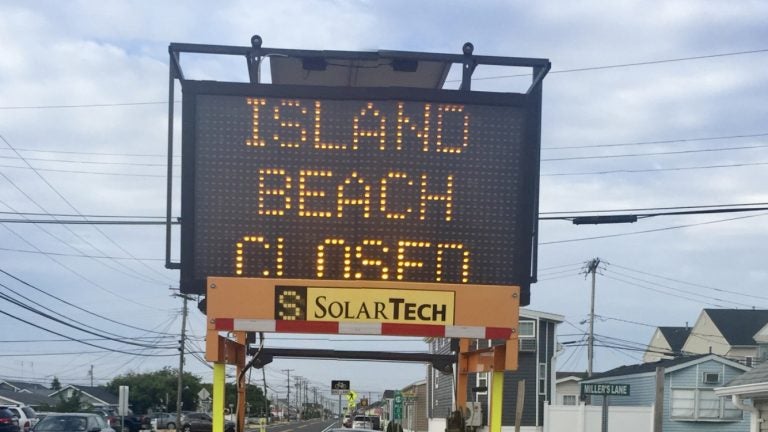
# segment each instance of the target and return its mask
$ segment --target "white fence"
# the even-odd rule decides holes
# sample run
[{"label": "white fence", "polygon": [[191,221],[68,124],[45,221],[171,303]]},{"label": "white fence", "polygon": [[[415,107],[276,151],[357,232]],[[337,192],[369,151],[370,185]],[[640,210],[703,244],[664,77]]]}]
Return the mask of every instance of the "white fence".
[{"label": "white fence", "polygon": [[[588,406],[581,404],[576,406],[554,405],[545,405],[543,432],[601,432],[602,406]],[[626,432],[652,432],[653,424],[653,407],[608,406],[608,430]]]}]

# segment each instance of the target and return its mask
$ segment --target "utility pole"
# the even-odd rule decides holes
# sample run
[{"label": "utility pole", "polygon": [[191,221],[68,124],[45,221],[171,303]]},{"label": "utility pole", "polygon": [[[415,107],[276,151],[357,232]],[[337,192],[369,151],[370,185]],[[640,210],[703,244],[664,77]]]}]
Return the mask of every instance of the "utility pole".
[{"label": "utility pole", "polygon": [[588,348],[588,368],[587,373],[590,378],[593,374],[594,346],[594,317],[596,277],[596,273],[600,264],[600,258],[595,258],[587,263],[586,274],[591,274],[592,281],[591,282],[591,295],[590,310],[589,325]]},{"label": "utility pole", "polygon": [[93,380],[94,382],[94,376],[93,372],[94,366],[92,365],[91,364],[89,372],[90,380],[90,386],[93,387],[94,385]]},{"label": "utility pole", "polygon": [[302,389],[301,385],[301,381],[302,377],[298,376],[295,377],[296,383],[296,399],[297,417],[301,412],[301,389]]},{"label": "utility pole", "polygon": [[179,362],[179,366],[177,382],[176,420],[176,430],[181,431],[182,394],[183,386],[183,373],[186,335],[186,322],[188,310],[187,303],[188,297],[182,294],[176,294],[183,299],[183,305],[182,320],[180,344],[178,349],[180,353]]},{"label": "utility pole", "polygon": [[290,378],[290,374],[293,369],[284,369],[283,371],[287,373],[287,396],[286,401],[289,420],[290,420],[290,391],[291,385]]}]

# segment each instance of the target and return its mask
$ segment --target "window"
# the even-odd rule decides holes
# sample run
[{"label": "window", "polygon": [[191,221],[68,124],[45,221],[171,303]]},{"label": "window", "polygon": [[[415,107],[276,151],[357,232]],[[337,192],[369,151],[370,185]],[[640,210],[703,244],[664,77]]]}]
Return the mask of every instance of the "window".
[{"label": "window", "polygon": [[538,391],[540,395],[547,395],[547,363],[539,363],[539,368],[538,381],[539,385],[538,387]]},{"label": "window", "polygon": [[524,321],[520,320],[519,323],[519,328],[518,337],[535,337],[535,321]]},{"label": "window", "polygon": [[[486,387],[487,389],[488,383],[488,373],[478,373],[477,376],[477,387]],[[487,390],[486,391],[478,392],[476,394],[475,400],[480,402],[480,395],[485,395],[488,393]]]},{"label": "window", "polygon": [[736,408],[729,399],[717,397],[712,389],[673,389],[671,395],[671,418],[679,420],[725,421],[732,420],[740,420],[742,417],[742,411]]},{"label": "window", "polygon": [[577,397],[576,395],[564,395],[563,398],[563,405],[576,405]]}]

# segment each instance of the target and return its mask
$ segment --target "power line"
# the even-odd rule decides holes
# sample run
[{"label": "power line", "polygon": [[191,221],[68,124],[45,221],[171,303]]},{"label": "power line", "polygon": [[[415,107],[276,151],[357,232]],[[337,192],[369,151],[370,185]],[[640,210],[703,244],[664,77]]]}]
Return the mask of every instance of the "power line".
[{"label": "power line", "polygon": [[611,263],[613,267],[615,267],[626,270],[670,281],[684,284],[695,287],[708,289],[714,291],[737,295],[762,300],[768,300],[768,297],[743,293],[736,291],[713,287],[697,283],[682,280],[638,270],[612,263]]},{"label": "power line", "polygon": [[[101,175],[118,176],[135,177],[158,178],[164,178],[168,177],[164,174],[147,174],[125,173],[110,172],[90,171],[68,170],[60,169],[36,168],[8,165],[0,165],[0,168],[6,168],[29,169],[46,172],[57,172],[61,173],[84,174]],[[180,176],[174,176],[174,178],[180,178]]]},{"label": "power line", "polygon": [[540,242],[539,245],[545,245],[565,243],[584,241],[591,240],[619,237],[665,231],[690,227],[706,225],[744,219],[764,216],[768,214],[768,213],[759,213],[761,214],[736,217],[704,222],[671,226],[661,228],[638,231],[605,235],[570,239]]},{"label": "power line", "polygon": [[97,108],[110,107],[131,106],[154,105],[167,105],[167,101],[150,101],[146,102],[134,102],[112,103],[90,104],[80,104],[58,105],[47,105],[25,106],[0,106],[0,110],[16,110],[39,109],[59,109],[82,108]]},{"label": "power line", "polygon": [[[768,49],[751,50],[696,56],[638,62],[618,64],[586,67],[568,69],[554,70],[549,71],[549,74],[555,74],[579,72],[601,70],[623,68],[650,65],[678,62],[716,58],[723,57],[744,55],[762,53],[768,52]],[[530,77],[530,74],[515,74],[511,75],[504,75],[472,78],[473,81],[489,80],[519,77]],[[453,81],[462,81],[460,80],[450,80]]]},{"label": "power line", "polygon": [[[169,348],[166,346],[153,346],[142,343],[134,342],[125,338],[121,339],[104,335],[70,323],[33,307],[3,293],[0,293],[0,299],[4,300],[21,308],[48,319],[81,332],[96,336],[103,337],[114,342],[118,342],[146,348]],[[0,282],[0,287],[1,287],[11,290],[5,285]],[[85,327],[89,327],[77,321],[69,319]]]},{"label": "power line", "polygon": [[627,174],[652,172],[675,171],[697,170],[704,169],[732,168],[739,167],[757,166],[768,165],[768,162],[761,161],[759,162],[711,165],[682,167],[659,168],[639,169],[622,169],[599,171],[560,173],[542,173],[541,177],[568,176],[598,175],[617,174]]},{"label": "power line", "polygon": [[[105,165],[131,166],[152,167],[167,167],[167,164],[163,163],[149,163],[127,162],[103,161],[92,161],[70,160],[39,158],[24,158],[26,161],[46,162],[65,163],[82,164]],[[18,160],[23,158],[12,156],[0,156],[0,159]],[[177,167],[181,165],[176,164],[173,166]]]},{"label": "power line", "polygon": [[[50,257],[58,256],[67,257],[74,257],[94,259],[94,258],[99,259],[103,258],[117,260],[131,260],[154,261],[164,261],[164,258],[134,258],[111,256],[107,256],[83,254],[64,253],[45,251],[39,249],[33,250],[29,250],[14,248],[10,248],[0,247],[0,251],[5,251],[23,253],[41,254]],[[62,265],[66,269],[72,272],[92,284],[108,292],[113,293],[81,275],[72,269],[54,260],[58,264]],[[140,303],[135,303],[141,306],[147,306]]]},{"label": "power line", "polygon": [[[152,154],[132,153],[123,153],[101,152],[85,152],[79,151],[57,150],[36,149],[16,147],[16,150],[22,152],[42,153],[61,154],[86,155],[91,156],[109,156],[132,157],[140,157],[167,158],[168,155],[156,153]],[[173,158],[181,158],[181,155],[174,155]],[[11,149],[0,148],[0,150],[9,150]]]},{"label": "power line", "polygon": [[650,145],[667,144],[683,142],[690,142],[705,141],[749,138],[768,136],[768,132],[759,132],[761,133],[720,136],[709,137],[687,138],[673,139],[650,141],[644,141],[621,143],[597,144],[590,145],[572,146],[546,147],[542,147],[542,150],[565,150],[590,148],[611,147]]},{"label": "power line", "polygon": [[[68,199],[41,174],[33,169],[33,171],[37,176],[41,180],[70,208],[82,218],[82,213],[76,208],[72,202]],[[102,230],[96,226],[92,228],[117,248],[130,257],[134,258],[132,254],[119,243],[113,239]],[[0,139],[20,158],[22,159],[27,166],[32,167],[30,163],[25,159],[3,135],[0,135]],[[136,262],[147,270],[154,273],[159,276],[165,278],[166,276],[143,262],[137,260]],[[95,250],[104,255],[107,255],[92,243],[83,237],[78,235],[74,231],[70,231],[80,239],[90,246]],[[114,261],[119,265],[123,265],[127,270],[136,271],[118,261]],[[45,212],[48,212],[45,208],[39,205],[33,200],[38,207]]]},{"label": "power line", "polygon": [[700,209],[734,207],[759,206],[764,206],[768,205],[768,202],[755,202],[753,203],[723,204],[703,205],[676,206],[660,207],[633,208],[629,208],[606,210],[593,210],[571,211],[561,211],[539,212],[540,215],[560,214],[589,213],[625,212],[638,212],[643,211],[666,210],[698,209]]},{"label": "power line", "polygon": [[165,333],[160,333],[123,323],[117,321],[81,307],[48,292],[14,275],[0,268],[0,273],[1,273],[26,286],[58,301],[88,314],[105,320],[119,325],[124,327],[131,328],[148,333],[153,333],[165,336],[170,336],[175,337],[175,334]]},{"label": "power line", "polygon": [[[110,348],[101,346],[84,341],[79,340],[75,338],[69,337],[63,334],[41,326],[29,321],[16,316],[12,315],[6,311],[0,310],[0,314],[5,315],[11,318],[52,334],[69,339],[70,340],[76,342],[96,348],[111,352],[124,354],[131,355],[136,355],[135,353],[128,351]],[[143,355],[155,357],[160,356],[164,356],[166,355],[150,354],[141,354]]]},{"label": "power line", "polygon": [[557,158],[545,158],[541,159],[542,162],[565,161],[581,160],[602,159],[638,157],[669,155],[675,155],[710,152],[718,152],[738,150],[755,149],[766,148],[768,145],[764,144],[758,145],[720,148],[683,150],[659,152],[622,154],[610,155],[586,156],[563,157]]},{"label": "power line", "polygon": [[[94,257],[97,262],[111,270],[141,281],[151,283],[158,283],[140,274],[127,272],[121,268],[113,266],[103,261],[98,258]],[[79,254],[85,254],[84,251],[67,242],[50,230],[36,224],[35,227],[57,241]],[[106,289],[88,278],[84,275],[65,263],[50,256],[46,256],[51,260],[60,266],[84,280],[106,291]],[[9,227],[7,224],[3,223],[2,226],[21,241],[31,247],[36,251],[42,253],[43,251],[28,239]],[[8,204],[1,201],[0,202],[12,210],[16,210]],[[23,220],[28,219],[25,215]],[[72,231],[67,226],[68,231]]]},{"label": "power line", "polygon": [[630,285],[656,292],[669,296],[674,297],[693,302],[712,306],[723,309],[724,305],[711,302],[704,299],[691,297],[684,295],[677,294],[668,292],[658,289],[649,287],[629,281],[605,275],[605,277],[611,279]]}]

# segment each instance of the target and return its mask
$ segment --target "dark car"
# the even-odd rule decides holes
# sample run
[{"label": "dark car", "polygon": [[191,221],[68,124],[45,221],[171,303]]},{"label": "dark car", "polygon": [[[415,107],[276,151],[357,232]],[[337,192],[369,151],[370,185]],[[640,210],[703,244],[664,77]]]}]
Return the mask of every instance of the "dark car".
[{"label": "dark car", "polygon": [[[183,414],[181,421],[181,428],[183,432],[212,432],[213,419],[209,414],[200,412],[192,412]],[[235,432],[235,423],[230,421],[225,421],[224,430],[226,432]]]},{"label": "dark car", "polygon": [[11,411],[6,408],[0,408],[0,432],[20,432],[20,428],[18,418]]},{"label": "dark car", "polygon": [[48,415],[36,424],[33,430],[39,432],[115,432],[114,429],[110,428],[103,416],[95,413],[56,413]]},{"label": "dark car", "polygon": [[376,415],[372,415],[368,417],[370,417],[372,422],[372,429],[381,431],[382,430],[381,425],[381,420],[380,416]]},{"label": "dark car", "polygon": [[143,417],[135,415],[130,411],[128,415],[121,417],[114,408],[104,407],[106,408],[96,408],[89,411],[101,415],[107,422],[110,428],[114,429],[117,432],[122,432],[122,424],[125,424],[125,432],[139,432],[144,429],[151,429],[151,422],[149,417]]}]

